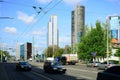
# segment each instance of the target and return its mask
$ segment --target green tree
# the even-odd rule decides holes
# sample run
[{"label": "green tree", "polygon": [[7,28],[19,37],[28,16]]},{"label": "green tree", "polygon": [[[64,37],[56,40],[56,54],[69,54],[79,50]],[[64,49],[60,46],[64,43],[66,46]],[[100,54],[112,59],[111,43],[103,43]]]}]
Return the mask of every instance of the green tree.
[{"label": "green tree", "polygon": [[7,58],[8,60],[10,57],[10,56],[9,52],[0,50],[0,58],[1,60],[1,55],[3,59]]},{"label": "green tree", "polygon": [[114,55],[118,57],[119,57],[119,64],[120,62],[120,47],[119,47]]},{"label": "green tree", "polygon": [[66,47],[65,45],[65,52],[63,53],[70,54],[71,52],[71,48],[68,44]]},{"label": "green tree", "polygon": [[[100,57],[105,57],[106,55],[105,51],[106,53],[106,37],[105,30],[103,27],[105,27],[105,26],[102,27],[101,24],[99,21],[96,21],[96,27],[95,28],[91,27],[91,29],[88,33],[87,31],[87,34],[82,37],[81,41],[78,46],[78,54],[80,59],[84,58],[82,59],[85,60],[91,60],[93,58]],[[94,52],[95,53],[94,57],[93,57],[91,53]]]}]

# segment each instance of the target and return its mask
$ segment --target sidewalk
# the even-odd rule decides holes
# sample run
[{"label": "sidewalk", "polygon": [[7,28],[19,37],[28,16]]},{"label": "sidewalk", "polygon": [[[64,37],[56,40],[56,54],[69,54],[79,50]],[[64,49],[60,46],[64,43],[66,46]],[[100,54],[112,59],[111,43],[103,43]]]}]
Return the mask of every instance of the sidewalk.
[{"label": "sidewalk", "polygon": [[9,79],[7,75],[7,73],[4,67],[4,63],[1,63],[0,61],[0,80],[9,80]]}]

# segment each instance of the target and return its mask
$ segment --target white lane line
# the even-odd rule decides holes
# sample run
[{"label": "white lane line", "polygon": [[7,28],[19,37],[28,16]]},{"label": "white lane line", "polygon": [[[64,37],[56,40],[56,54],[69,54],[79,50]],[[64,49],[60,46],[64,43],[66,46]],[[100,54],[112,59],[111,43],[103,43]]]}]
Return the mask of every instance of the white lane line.
[{"label": "white lane line", "polygon": [[52,79],[47,77],[38,73],[31,71],[32,73],[44,78],[48,80],[54,80]]}]

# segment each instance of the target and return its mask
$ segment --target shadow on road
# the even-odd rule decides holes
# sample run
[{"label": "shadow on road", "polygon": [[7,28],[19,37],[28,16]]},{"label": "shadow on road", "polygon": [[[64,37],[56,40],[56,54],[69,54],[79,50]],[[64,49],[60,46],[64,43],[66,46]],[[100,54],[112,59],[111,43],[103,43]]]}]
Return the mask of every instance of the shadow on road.
[{"label": "shadow on road", "polygon": [[[49,73],[45,73],[43,69],[38,67],[39,66],[32,65],[33,67],[32,66],[32,71],[29,71],[30,74],[36,73],[38,75],[33,74],[38,77],[38,76],[41,77],[39,76],[44,77],[42,76],[50,78],[45,80],[47,80],[51,79],[52,80],[87,80],[89,79],[80,78],[82,79],[77,79],[77,77],[71,76],[67,74],[67,71],[65,74],[55,73],[56,74]],[[8,74],[9,76],[8,72],[7,73],[8,69],[7,68],[11,69],[10,71],[9,69],[9,73],[11,73],[14,75],[17,75],[12,73],[12,72],[13,72],[17,69],[15,69],[16,65],[16,62],[9,62],[11,63],[7,62],[5,63],[0,63],[0,79],[3,80],[10,80]],[[17,74],[20,75],[22,74]]]}]

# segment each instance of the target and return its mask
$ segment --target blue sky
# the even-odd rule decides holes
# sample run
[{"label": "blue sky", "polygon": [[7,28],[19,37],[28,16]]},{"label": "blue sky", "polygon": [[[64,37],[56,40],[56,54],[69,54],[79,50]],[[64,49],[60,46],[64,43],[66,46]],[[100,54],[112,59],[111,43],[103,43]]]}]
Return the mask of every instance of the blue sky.
[{"label": "blue sky", "polygon": [[[1,42],[4,43],[6,46],[11,47],[15,47],[17,43],[21,43],[32,42],[32,38],[34,35],[34,40],[35,46],[39,47],[40,52],[41,51],[47,47],[47,26],[51,15],[53,14],[57,15],[58,19],[59,38],[59,43],[60,47],[64,47],[66,45],[71,45],[71,11],[74,10],[76,5],[79,4],[85,6],[85,24],[88,25],[95,25],[96,20],[100,20],[101,22],[105,22],[107,16],[114,15],[120,15],[120,7],[119,9],[120,4],[120,0],[0,0],[0,17],[10,17],[14,19],[0,19],[0,44]],[[33,8],[33,6],[36,6],[36,9]],[[39,7],[43,8],[40,10]],[[39,10],[40,12],[38,15]],[[1,2],[2,1],[4,2]]]}]

